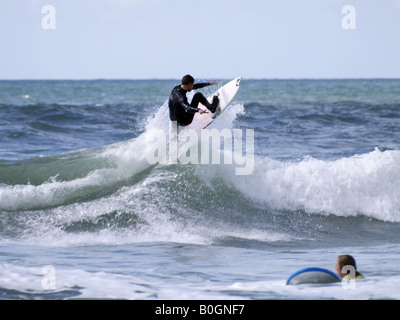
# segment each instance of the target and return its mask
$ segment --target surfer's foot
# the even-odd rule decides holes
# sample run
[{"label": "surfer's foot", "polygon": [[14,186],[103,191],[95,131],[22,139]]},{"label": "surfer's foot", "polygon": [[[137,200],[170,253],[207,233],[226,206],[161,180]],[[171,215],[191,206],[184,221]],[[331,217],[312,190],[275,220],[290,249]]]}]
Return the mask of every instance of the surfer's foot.
[{"label": "surfer's foot", "polygon": [[218,96],[215,95],[213,98],[212,104],[211,104],[210,108],[209,108],[212,113],[215,113],[218,106],[219,100]]}]

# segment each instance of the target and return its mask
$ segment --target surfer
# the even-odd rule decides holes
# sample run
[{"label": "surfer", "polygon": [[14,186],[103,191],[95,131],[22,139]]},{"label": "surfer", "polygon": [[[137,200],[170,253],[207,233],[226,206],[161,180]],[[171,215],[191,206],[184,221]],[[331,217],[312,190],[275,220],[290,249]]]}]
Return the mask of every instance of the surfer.
[{"label": "surfer", "polygon": [[[337,257],[335,268],[339,276],[344,279],[363,279],[364,277],[362,274],[357,271],[355,259],[350,255],[341,255]],[[350,273],[346,272],[351,270],[347,269],[345,273],[343,273],[343,269],[345,266],[349,266],[353,268],[354,268],[354,273],[352,272],[348,272]]]},{"label": "surfer", "polygon": [[218,83],[216,81],[205,83],[200,83],[194,84],[194,78],[189,75],[185,75],[182,79],[181,84],[175,87],[172,91],[169,98],[170,121],[176,121],[179,126],[186,126],[190,124],[193,120],[195,113],[199,112],[201,114],[205,113],[208,111],[198,108],[198,104],[201,103],[202,104],[213,113],[214,113],[218,105],[219,100],[218,96],[214,96],[212,103],[209,103],[205,96],[199,92],[195,93],[192,100],[190,104],[188,102],[187,95],[186,97],[187,92],[205,87],[205,86],[214,85]]}]

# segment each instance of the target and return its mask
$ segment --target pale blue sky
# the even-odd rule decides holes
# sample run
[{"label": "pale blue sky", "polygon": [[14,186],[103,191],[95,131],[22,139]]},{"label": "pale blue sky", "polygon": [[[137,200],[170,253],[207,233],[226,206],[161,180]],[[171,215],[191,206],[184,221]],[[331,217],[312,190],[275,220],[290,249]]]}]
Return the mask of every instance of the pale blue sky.
[{"label": "pale blue sky", "polygon": [[[247,78],[400,78],[400,0],[224,0],[204,0],[200,1],[180,0],[0,0],[0,79],[149,79],[158,78],[179,79],[186,73],[192,74],[195,78],[220,79],[242,75]],[[356,30],[346,30],[342,28],[342,7],[350,4],[356,9]],[[56,30],[46,30],[42,29],[42,8],[46,5],[52,5],[56,10]]]}]

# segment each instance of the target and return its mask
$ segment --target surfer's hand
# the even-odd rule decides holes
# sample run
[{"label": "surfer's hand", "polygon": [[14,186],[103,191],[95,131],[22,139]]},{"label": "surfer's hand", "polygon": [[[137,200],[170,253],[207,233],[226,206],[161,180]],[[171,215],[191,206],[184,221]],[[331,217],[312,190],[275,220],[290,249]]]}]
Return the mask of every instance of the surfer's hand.
[{"label": "surfer's hand", "polygon": [[213,85],[217,84],[217,81],[212,81],[214,82],[209,82],[209,85]]}]

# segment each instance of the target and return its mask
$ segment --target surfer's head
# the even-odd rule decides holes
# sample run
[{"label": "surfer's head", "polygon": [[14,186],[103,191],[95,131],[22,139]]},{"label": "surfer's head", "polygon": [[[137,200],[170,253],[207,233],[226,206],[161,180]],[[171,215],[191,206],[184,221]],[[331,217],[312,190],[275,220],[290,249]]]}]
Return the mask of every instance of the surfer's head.
[{"label": "surfer's head", "polygon": [[184,85],[193,84],[194,82],[194,78],[190,75],[185,75],[182,79],[182,85]]},{"label": "surfer's head", "polygon": [[183,89],[187,91],[191,91],[193,89],[194,79],[191,75],[185,75],[182,79],[182,83],[181,85]]},{"label": "surfer's head", "polygon": [[354,258],[350,255],[341,255],[337,257],[337,259],[335,268],[338,274],[342,277],[346,276],[348,274],[342,272],[344,266],[352,266],[356,271],[356,262]]}]

